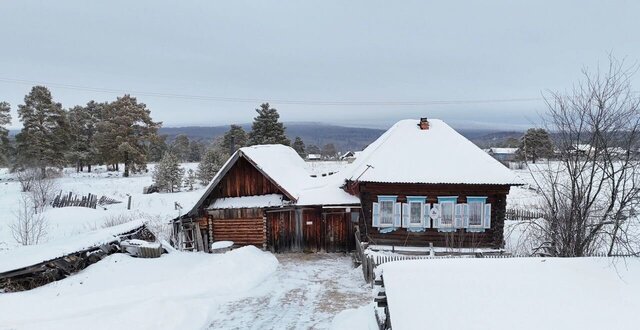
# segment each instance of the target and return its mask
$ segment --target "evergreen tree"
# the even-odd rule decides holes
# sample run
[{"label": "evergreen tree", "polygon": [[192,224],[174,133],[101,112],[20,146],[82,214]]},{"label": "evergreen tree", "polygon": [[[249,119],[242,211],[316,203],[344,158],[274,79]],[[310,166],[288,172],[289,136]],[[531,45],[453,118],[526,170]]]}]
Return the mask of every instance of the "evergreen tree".
[{"label": "evergreen tree", "polygon": [[247,134],[241,126],[237,125],[231,125],[229,130],[224,134],[223,139],[223,146],[224,150],[228,155],[232,155],[234,152],[240,148],[247,146],[248,139]]},{"label": "evergreen tree", "polygon": [[50,91],[45,86],[34,86],[29,94],[25,96],[23,105],[18,105],[18,114],[23,126],[22,130],[16,137],[16,141],[18,161],[20,166],[31,166],[39,168],[43,176],[46,175],[46,166],[64,167],[65,161],[65,152],[68,141],[68,127],[66,114],[61,105],[53,101]]},{"label": "evergreen tree", "polygon": [[208,185],[209,183],[223,166],[226,159],[225,155],[217,148],[208,149],[199,165],[198,164],[197,176],[200,181],[203,185]]},{"label": "evergreen tree", "polygon": [[190,151],[190,140],[185,134],[181,134],[176,137],[171,146],[171,152],[182,162],[187,162],[189,157]]},{"label": "evergreen tree", "polygon": [[189,169],[184,180],[184,186],[190,191],[194,190],[194,183],[195,185],[197,179],[195,171],[193,169]]},{"label": "evergreen tree", "polygon": [[0,102],[0,166],[9,164],[8,163],[9,148],[8,129],[3,126],[11,124],[10,105],[6,102]]},{"label": "evergreen tree", "polygon": [[554,155],[554,146],[548,133],[545,129],[539,128],[540,129],[532,128],[527,130],[527,131],[521,140],[517,154],[518,159],[525,160],[530,160],[534,163],[541,158],[548,158]]},{"label": "evergreen tree", "polygon": [[189,163],[190,162],[199,162],[202,160],[202,156],[204,153],[206,148],[205,144],[200,141],[191,140],[189,148],[190,150],[188,158]]},{"label": "evergreen tree", "polygon": [[164,154],[169,149],[167,143],[166,144],[167,135],[157,135],[152,138],[149,144],[148,153],[148,158],[150,162],[159,162]]},{"label": "evergreen tree", "polygon": [[68,160],[76,165],[77,172],[83,171],[85,165],[89,172],[91,172],[91,166],[98,162],[98,152],[95,140],[95,136],[97,129],[101,104],[99,104],[94,101],[90,101],[85,107],[77,106],[69,110],[68,114],[70,137],[70,143],[67,155]]},{"label": "evergreen tree", "polygon": [[252,130],[249,134],[249,145],[268,144],[279,144],[288,145],[291,143],[285,134],[285,128],[283,124],[279,122],[279,115],[276,108],[270,108],[269,103],[262,103],[260,109],[256,109],[258,116],[254,118],[254,121],[252,125]]},{"label": "evergreen tree", "polygon": [[320,148],[318,146],[314,145],[309,145],[307,148],[307,154],[320,154],[321,152]]},{"label": "evergreen tree", "polygon": [[156,166],[153,175],[154,184],[158,187],[160,191],[169,192],[175,192],[180,190],[185,170],[180,167],[179,159],[170,152],[166,152],[161,161]]},{"label": "evergreen tree", "polygon": [[334,144],[330,143],[323,146],[322,151],[321,153],[324,158],[332,159],[336,157],[337,153],[337,150]]},{"label": "evergreen tree", "polygon": [[147,151],[152,141],[157,138],[157,132],[162,122],[153,122],[149,111],[144,103],[138,103],[135,97],[126,94],[108,105],[103,112],[103,117],[108,119],[102,121],[98,126],[97,143],[100,150],[101,158],[108,164],[113,164],[116,169],[121,161],[124,165],[124,171],[123,176],[128,177],[131,172],[137,172],[146,169]]},{"label": "evergreen tree", "polygon": [[304,142],[302,140],[298,135],[295,139],[295,140],[292,147],[300,156],[300,157],[304,158],[306,157],[305,146]]}]

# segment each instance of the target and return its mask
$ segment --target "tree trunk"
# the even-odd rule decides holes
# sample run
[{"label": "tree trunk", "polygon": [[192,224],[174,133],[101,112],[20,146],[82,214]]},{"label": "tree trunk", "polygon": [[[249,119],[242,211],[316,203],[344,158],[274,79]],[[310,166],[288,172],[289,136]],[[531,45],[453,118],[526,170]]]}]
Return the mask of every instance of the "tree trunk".
[{"label": "tree trunk", "polygon": [[91,165],[89,164],[87,165],[88,171],[88,173],[91,173]]},{"label": "tree trunk", "polygon": [[129,165],[128,152],[125,152],[124,159],[124,172],[123,176],[125,177],[129,177]]}]

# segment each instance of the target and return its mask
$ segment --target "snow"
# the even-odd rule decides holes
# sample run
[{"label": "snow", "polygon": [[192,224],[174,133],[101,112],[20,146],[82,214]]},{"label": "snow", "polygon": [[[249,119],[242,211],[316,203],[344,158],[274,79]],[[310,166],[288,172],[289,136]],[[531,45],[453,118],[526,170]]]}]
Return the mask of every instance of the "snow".
[{"label": "snow", "polygon": [[489,148],[489,151],[494,154],[515,154],[518,150],[518,148],[503,148],[491,147],[493,148]]},{"label": "snow", "polygon": [[430,125],[429,130],[421,130],[418,126],[419,120],[408,119],[400,121],[393,126],[379,138],[367,147],[362,153],[350,166],[348,178],[355,180],[360,177],[358,181],[405,183],[420,183],[501,184],[510,185],[523,183],[516,175],[493,158],[454,130],[441,120],[429,119]]},{"label": "snow", "polygon": [[285,201],[283,201],[283,196],[279,194],[267,194],[267,195],[235,197],[223,198],[216,199],[211,205],[209,205],[208,209],[217,209],[240,208],[269,207],[276,207],[285,205]]},{"label": "snow", "polygon": [[0,252],[0,273],[23,268],[54,259],[89,248],[113,242],[118,240],[118,235],[126,233],[138,228],[144,224],[142,221],[138,220],[82,234],[70,237],[61,238],[44,244],[21,247],[11,250]]},{"label": "snow", "polygon": [[293,195],[294,198],[298,198],[302,189],[310,185],[311,178],[304,161],[293,148],[287,146],[275,144],[269,145],[259,145],[241,148],[238,150],[253,161],[256,166],[271,178],[286,191]]},{"label": "snow", "polygon": [[218,242],[214,242],[211,244],[211,248],[212,250],[219,249],[224,249],[229,248],[233,246],[234,242],[230,241],[216,241]]},{"label": "snow", "polygon": [[[101,228],[115,221],[119,222],[142,218],[150,222],[154,229],[168,229],[169,221],[187,210],[175,210],[175,202],[186,208],[194,203],[202,193],[202,189],[168,194],[142,194],[143,188],[152,184],[152,175],[154,164],[150,164],[148,172],[133,175],[127,178],[122,177],[122,173],[106,171],[105,166],[97,166],[92,173],[76,173],[73,168],[66,168],[61,178],[56,179],[60,190],[66,193],[70,191],[82,196],[91,193],[99,196],[106,196],[120,201],[123,203],[100,206],[95,209],[80,207],[49,208],[42,213],[48,223],[47,234],[44,238],[44,242],[55,240],[59,238],[72,236]],[[0,251],[15,248],[19,245],[12,236],[9,225],[14,222],[22,193],[16,177],[5,168],[0,168],[0,214],[4,215],[0,219]],[[186,163],[181,166],[188,169],[197,169],[197,163]],[[132,196],[131,210],[127,210],[127,197]]]},{"label": "snow", "polygon": [[374,312],[374,304],[369,304],[355,309],[348,309],[341,312],[333,319],[331,326],[331,330],[380,330],[376,320]]},{"label": "snow", "polygon": [[640,318],[637,312],[640,307],[640,258],[630,258],[625,260],[605,258],[513,258],[509,259],[445,259],[393,262],[382,266],[393,330],[424,328],[425,324],[434,329],[536,329],[581,329],[637,329]]},{"label": "snow", "polygon": [[[251,291],[273,275],[279,264],[274,256],[250,245],[224,254],[213,255],[201,253],[176,252],[154,259],[133,258],[123,254],[115,254],[71,277],[27,292],[0,294],[0,328],[17,329],[202,329],[214,321],[218,311],[223,305],[251,296]],[[243,327],[236,324],[234,328]]]}]

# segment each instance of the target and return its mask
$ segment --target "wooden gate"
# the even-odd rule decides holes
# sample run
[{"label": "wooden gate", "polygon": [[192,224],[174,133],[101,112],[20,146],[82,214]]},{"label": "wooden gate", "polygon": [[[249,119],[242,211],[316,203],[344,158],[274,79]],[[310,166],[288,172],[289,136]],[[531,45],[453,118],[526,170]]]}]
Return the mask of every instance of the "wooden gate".
[{"label": "wooden gate", "polygon": [[340,210],[328,211],[321,208],[309,208],[283,211],[267,212],[267,219],[268,245],[273,252],[300,252],[304,251],[313,252],[323,251],[328,252],[341,252],[350,251],[354,248],[353,230],[354,226],[351,221],[351,213]]}]

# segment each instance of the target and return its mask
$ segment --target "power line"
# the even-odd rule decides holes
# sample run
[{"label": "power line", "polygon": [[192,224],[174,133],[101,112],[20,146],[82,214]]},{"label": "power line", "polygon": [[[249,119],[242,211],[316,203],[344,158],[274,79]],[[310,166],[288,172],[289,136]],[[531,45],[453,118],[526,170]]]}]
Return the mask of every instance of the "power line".
[{"label": "power line", "polygon": [[44,85],[52,87],[82,91],[115,94],[129,94],[137,96],[144,96],[174,99],[194,100],[236,103],[258,103],[266,101],[279,104],[298,105],[325,106],[414,106],[437,105],[453,105],[476,104],[505,103],[524,102],[542,101],[542,97],[534,98],[481,99],[457,100],[404,101],[338,101],[316,100],[294,100],[280,99],[258,98],[240,98],[216,96],[208,96],[170,93],[150,92],[104,88],[38,81],[8,78],[0,78],[0,82],[13,84],[34,85]]}]

